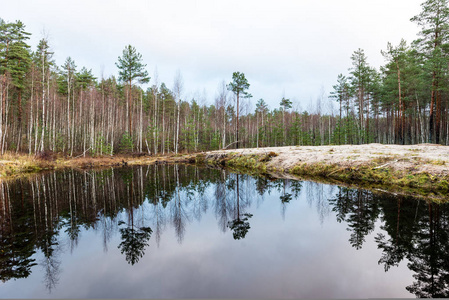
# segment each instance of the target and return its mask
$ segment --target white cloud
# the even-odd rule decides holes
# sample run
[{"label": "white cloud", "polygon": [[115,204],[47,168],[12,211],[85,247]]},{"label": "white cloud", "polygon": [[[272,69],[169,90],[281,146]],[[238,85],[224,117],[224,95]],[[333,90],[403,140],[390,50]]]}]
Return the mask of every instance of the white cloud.
[{"label": "white cloud", "polygon": [[57,0],[34,1],[16,0],[2,4],[2,18],[8,21],[22,20],[33,35],[32,44],[36,46],[44,27],[48,32],[58,65],[70,56],[81,66],[91,67],[98,77],[103,69],[105,76],[118,74],[114,64],[125,45],[132,44],[142,54],[151,75],[157,64],[161,81],[171,86],[176,70],[180,69],[184,76],[186,94],[206,88],[211,104],[218,84],[223,80],[229,82],[234,71],[244,72],[254,88],[250,91],[256,99],[265,98],[272,107],[278,105],[279,99],[284,90],[287,97],[296,98],[304,104],[318,95],[322,85],[329,93],[339,73],[347,73],[352,52],[359,48],[364,49],[371,65],[378,67],[384,61],[379,51],[385,48],[388,41],[397,44],[403,37],[411,43],[419,29],[408,20],[419,12],[421,0],[367,0],[361,1],[355,0],[247,1],[174,0],[162,1],[117,1],[95,0],[62,1]]}]

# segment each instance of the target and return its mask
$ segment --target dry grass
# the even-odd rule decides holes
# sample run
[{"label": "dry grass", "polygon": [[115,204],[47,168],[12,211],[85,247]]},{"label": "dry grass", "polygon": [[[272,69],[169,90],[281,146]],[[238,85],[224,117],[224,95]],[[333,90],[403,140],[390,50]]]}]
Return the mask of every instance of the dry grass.
[{"label": "dry grass", "polygon": [[[290,147],[280,147],[245,149],[241,149],[229,151],[211,151],[206,154],[206,160],[223,161],[223,165],[253,169],[260,172],[276,173],[283,172],[303,176],[311,176],[352,184],[363,184],[384,189],[388,187],[393,189],[406,190],[412,194],[437,195],[441,199],[449,202],[449,147],[428,144],[408,146],[392,145],[370,144],[366,145],[316,146]],[[269,160],[255,159],[263,156],[269,152],[278,154]]]},{"label": "dry grass", "polygon": [[78,157],[72,158],[59,154],[55,154],[50,152],[42,153],[38,155],[29,155],[12,153],[8,152],[0,157],[0,178],[9,178],[27,175],[46,170],[53,170],[66,168],[85,169],[99,168],[132,165],[143,165],[152,164],[161,161],[168,163],[177,162],[188,162],[189,156],[169,156],[125,155],[94,157]]}]

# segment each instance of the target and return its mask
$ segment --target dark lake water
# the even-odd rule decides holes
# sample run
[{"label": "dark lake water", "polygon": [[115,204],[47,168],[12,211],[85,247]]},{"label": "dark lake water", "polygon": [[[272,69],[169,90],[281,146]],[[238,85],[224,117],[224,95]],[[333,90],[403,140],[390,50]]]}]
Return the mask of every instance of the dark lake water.
[{"label": "dark lake water", "polygon": [[449,207],[414,199],[303,181],[269,179],[183,165],[175,166],[158,165],[98,171],[79,171],[71,170],[39,175],[31,179],[0,184],[0,298],[292,298],[340,298],[449,296]]}]

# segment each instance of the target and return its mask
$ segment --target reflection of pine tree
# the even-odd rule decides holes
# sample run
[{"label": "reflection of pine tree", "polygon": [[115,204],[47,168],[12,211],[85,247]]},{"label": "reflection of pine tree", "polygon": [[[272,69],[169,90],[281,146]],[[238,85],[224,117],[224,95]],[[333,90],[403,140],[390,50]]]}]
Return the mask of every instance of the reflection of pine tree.
[{"label": "reflection of pine tree", "polygon": [[[84,171],[66,170],[14,182],[10,184],[3,183],[0,189],[0,210],[2,214],[0,221],[0,280],[7,281],[11,279],[28,277],[36,264],[32,256],[38,250],[42,251],[43,257],[39,262],[43,270],[43,280],[48,290],[52,289],[58,284],[61,263],[58,258],[62,250],[60,233],[69,238],[71,247],[75,245],[83,230],[91,228],[108,230],[104,237],[112,235],[112,225],[120,212],[124,210],[131,213],[146,200],[155,206],[154,226],[157,243],[166,224],[170,220],[180,234],[184,232],[184,224],[191,215],[199,219],[210,203],[205,195],[209,184],[220,181],[221,171],[182,166],[178,169],[173,165],[147,166],[147,173],[142,167],[134,168],[121,168],[97,171]],[[128,228],[119,228],[123,238],[120,248],[127,257],[130,263],[136,263],[142,256],[151,234],[149,227],[135,227],[131,217]],[[228,212],[232,211],[232,200],[227,200]],[[105,237],[104,244],[109,240]]]},{"label": "reflection of pine tree", "polygon": [[392,266],[398,265],[406,256],[409,261],[408,268],[416,273],[412,276],[417,280],[405,289],[419,297],[449,297],[449,246],[449,205],[428,204],[428,209],[417,200],[400,199],[396,196],[382,195],[374,195],[368,192],[341,188],[336,198],[330,200],[339,222],[348,222],[349,230],[352,231],[350,241],[352,245],[358,249],[362,246],[365,236],[374,229],[374,222],[382,209],[384,224],[381,228],[389,234],[378,234],[375,239],[382,252],[379,264],[383,264],[386,271]]},{"label": "reflection of pine tree", "polygon": [[[33,226],[32,221],[32,211],[31,209],[24,211],[17,209],[12,209],[12,218],[3,219],[0,225],[0,280],[3,282],[13,279],[26,278],[31,274],[31,268],[36,265],[35,260],[31,258],[35,251],[34,252],[35,237],[32,230]],[[23,197],[23,191],[21,185],[18,188],[18,196]],[[10,194],[7,190],[3,195]],[[6,198],[5,201],[11,201],[10,199]],[[2,184],[0,188],[4,188]]]},{"label": "reflection of pine tree", "polygon": [[300,193],[302,189],[302,181],[292,180],[290,182],[291,192],[293,193],[293,197],[296,198],[298,198]]},{"label": "reflection of pine tree", "polygon": [[132,227],[120,228],[120,232],[122,240],[118,247],[121,249],[121,253],[124,254],[127,262],[132,265],[136,264],[139,260],[145,253],[145,247],[148,246],[148,242],[150,238],[153,230],[149,227]]},{"label": "reflection of pine tree", "polygon": [[[379,233],[375,239],[379,249],[382,249],[382,255],[379,260],[379,264],[383,264],[385,271],[388,271],[391,266],[398,266],[400,262],[404,259],[411,250],[414,237],[417,227],[415,221],[415,217],[418,212],[422,212],[423,205],[419,206],[420,202],[414,199],[398,198],[398,196],[386,195],[379,195],[379,201],[383,214],[383,219],[384,223],[380,228],[388,233],[388,235]],[[422,210],[418,211],[419,207]]]},{"label": "reflection of pine tree", "polygon": [[287,179],[280,179],[273,182],[272,186],[276,188],[278,192],[282,193],[281,194],[280,198],[282,206],[282,216],[285,217],[285,213],[286,205],[287,204],[293,199],[293,194],[286,191],[291,191],[295,194],[295,198],[297,198],[298,197],[302,187],[302,183],[300,181],[296,181]]},{"label": "reflection of pine tree", "polygon": [[293,195],[292,197],[292,194],[288,193],[285,194],[280,196],[280,199],[283,204],[289,203],[292,199]]},{"label": "reflection of pine tree", "polygon": [[362,190],[339,188],[341,189],[336,199],[330,200],[330,203],[334,205],[333,211],[336,211],[337,215],[337,220],[341,221],[344,220],[348,225],[348,229],[351,233],[349,241],[354,248],[361,249],[363,244],[365,241],[365,237],[374,230],[374,224],[379,214],[378,199],[370,192]]},{"label": "reflection of pine tree", "polygon": [[236,219],[228,223],[228,227],[233,231],[233,238],[236,240],[245,238],[246,235],[250,227],[248,220],[248,219],[252,217],[254,215],[247,213],[246,213],[242,215],[244,217],[240,217],[240,216]]},{"label": "reflection of pine tree", "polygon": [[449,297],[449,257],[447,254],[449,251],[449,243],[448,234],[449,226],[448,221],[449,205],[440,206],[429,202],[427,214],[421,214],[418,222],[419,228],[412,251],[408,257],[410,262],[407,266],[416,273],[412,276],[417,280],[411,285],[405,288],[418,297]]},{"label": "reflection of pine tree", "polygon": [[[0,218],[0,280],[6,281],[11,279],[28,277],[35,263],[32,258],[35,248],[43,251],[44,282],[49,290],[57,284],[60,271],[58,257],[59,232],[65,231],[71,240],[76,240],[83,229],[96,228],[106,219],[115,224],[118,213],[125,210],[129,214],[128,226],[122,226],[118,228],[122,238],[119,248],[129,264],[136,264],[144,255],[153,231],[157,242],[166,225],[173,225],[181,241],[187,221],[194,216],[198,220],[209,207],[213,209],[223,230],[230,228],[235,239],[244,239],[250,228],[249,222],[252,215],[245,212],[257,193],[262,195],[276,188],[281,194],[281,204],[285,206],[299,195],[302,185],[299,181],[252,178],[216,170],[172,165],[147,166],[147,172],[140,167],[138,173],[135,168],[88,172],[65,171],[13,184],[0,190],[0,211],[7,216]],[[449,276],[448,205],[426,204],[412,200],[340,187],[339,192],[329,202],[339,222],[347,222],[351,236],[350,243],[360,250],[367,235],[373,230],[375,219],[382,215],[384,233],[374,238],[382,252],[379,262],[386,270],[407,258],[409,262],[408,266],[414,273],[415,281],[406,289],[420,297],[436,296],[449,296]],[[144,227],[144,219],[134,221],[133,211],[146,201],[150,204],[154,215],[146,217],[154,222],[151,227]],[[328,198],[319,186],[308,184],[313,200],[323,204]],[[215,200],[210,199],[208,193],[210,184],[215,184]]]},{"label": "reflection of pine tree", "polygon": [[[128,210],[129,226],[124,228],[120,228],[120,232],[122,240],[118,247],[125,256],[127,262],[133,265],[138,262],[141,257],[145,254],[145,247],[148,246],[148,241],[151,237],[152,229],[149,227],[138,227],[134,225],[134,208],[135,202],[140,203],[140,201],[136,201],[135,197],[139,195],[134,186],[134,174],[131,169],[122,176],[127,189],[127,198],[129,199],[128,206]],[[123,225],[124,221],[120,221],[118,225]]]},{"label": "reflection of pine tree", "polygon": [[281,214],[283,219],[285,219],[285,216],[287,205],[293,199],[293,195],[292,194],[287,192],[287,190],[289,190],[295,193],[295,198],[297,198],[302,187],[302,186],[301,182],[294,181],[286,179],[282,179],[277,181],[277,182],[273,185],[278,187],[278,191],[282,190],[282,195],[280,196],[281,204]]},{"label": "reflection of pine tree", "polygon": [[338,187],[339,190],[336,197],[332,199],[328,199],[331,206],[333,206],[332,211],[336,213],[336,216],[337,222],[341,223],[345,220],[346,216],[349,212],[350,206],[350,202],[349,198],[350,198],[349,194],[351,190],[347,188],[343,187]]},{"label": "reflection of pine tree", "polygon": [[260,176],[256,177],[256,183],[255,181],[256,186],[256,190],[258,193],[258,194],[262,196],[271,186],[270,184],[270,180],[267,177],[263,176]]},{"label": "reflection of pine tree", "polygon": [[245,238],[246,234],[247,234],[250,227],[248,220],[250,218],[254,215],[247,213],[242,214],[241,211],[247,203],[243,203],[241,208],[241,199],[240,185],[239,174],[235,174],[236,178],[235,183],[236,187],[235,192],[236,190],[236,215],[234,220],[228,222],[228,226],[233,232],[233,236],[235,240]]},{"label": "reflection of pine tree", "polygon": [[349,217],[347,218],[348,228],[349,232],[352,230],[351,236],[349,240],[352,246],[357,249],[361,249],[363,244],[365,241],[365,237],[374,230],[374,224],[379,214],[379,210],[377,200],[371,192],[360,190],[356,190],[353,194],[353,200],[352,198],[353,205],[351,208]]},{"label": "reflection of pine tree", "polygon": [[5,282],[11,279],[26,278],[31,274],[31,267],[36,265],[35,260],[30,258],[34,254],[33,245],[28,245],[29,238],[22,235],[5,235],[2,231],[0,243],[0,281]]},{"label": "reflection of pine tree", "polygon": [[288,203],[292,200],[293,196],[291,193],[287,193],[287,189],[291,188],[290,187],[291,181],[287,179],[281,179],[274,182],[276,183],[272,184],[277,188],[278,192],[282,193],[282,195],[280,197],[281,203],[284,204]]}]

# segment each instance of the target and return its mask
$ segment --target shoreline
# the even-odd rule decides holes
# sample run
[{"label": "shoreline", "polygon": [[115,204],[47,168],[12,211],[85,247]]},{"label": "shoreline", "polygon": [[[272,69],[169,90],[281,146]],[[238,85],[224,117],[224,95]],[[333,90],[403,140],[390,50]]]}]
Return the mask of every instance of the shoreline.
[{"label": "shoreline", "polygon": [[409,145],[394,145],[367,144],[363,145],[315,146],[294,146],[211,151],[200,158],[207,164],[211,165],[228,167],[244,171],[260,173],[278,177],[286,174],[304,179],[345,185],[413,196],[417,196],[439,201],[449,201],[449,147],[445,146],[429,144]]},{"label": "shoreline", "polygon": [[41,172],[68,168],[81,169],[93,169],[139,165],[182,163],[203,164],[215,167],[224,167],[251,174],[257,174],[280,178],[287,176],[299,180],[303,179],[370,189],[423,197],[439,201],[449,201],[449,147],[445,146],[429,144],[409,145],[394,145],[367,144],[363,145],[317,146],[296,146],[219,150],[200,153],[157,156],[145,155],[141,156],[123,155],[96,157],[84,157],[70,158],[57,154],[44,158],[36,158],[35,156],[8,154],[0,158],[0,179],[6,180],[18,177],[22,177]]},{"label": "shoreline", "polygon": [[71,158],[54,153],[53,157],[41,158],[32,155],[8,154],[0,158],[0,180],[7,180],[26,176],[46,171],[54,171],[68,168],[79,169],[96,169],[137,165],[147,165],[161,163],[187,163],[186,157],[190,157],[192,155],[177,155],[153,156],[145,155],[141,156],[123,155],[92,157],[88,156]]}]

